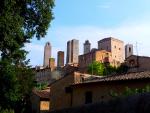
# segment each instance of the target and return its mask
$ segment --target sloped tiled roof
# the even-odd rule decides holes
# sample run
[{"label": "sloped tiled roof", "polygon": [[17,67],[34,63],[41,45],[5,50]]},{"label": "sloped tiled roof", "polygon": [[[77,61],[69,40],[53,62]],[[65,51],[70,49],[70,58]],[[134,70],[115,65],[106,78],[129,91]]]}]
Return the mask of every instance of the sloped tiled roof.
[{"label": "sloped tiled roof", "polygon": [[143,72],[131,73],[121,75],[117,75],[102,77],[91,77],[91,79],[88,79],[84,81],[81,83],[78,84],[82,84],[87,83],[100,82],[104,82],[117,81],[121,81],[132,80],[145,79],[150,80],[150,71],[145,71],[147,72]]},{"label": "sloped tiled roof", "polygon": [[41,98],[48,99],[49,99],[50,95],[50,91],[44,90],[33,90],[33,93]]}]

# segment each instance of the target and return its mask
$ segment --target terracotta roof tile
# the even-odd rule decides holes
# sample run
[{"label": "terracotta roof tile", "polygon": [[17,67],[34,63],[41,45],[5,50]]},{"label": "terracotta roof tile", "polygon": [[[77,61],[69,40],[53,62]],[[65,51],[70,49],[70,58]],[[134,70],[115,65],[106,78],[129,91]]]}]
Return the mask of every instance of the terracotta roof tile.
[{"label": "terracotta roof tile", "polygon": [[44,98],[49,99],[50,93],[49,91],[41,90],[42,91],[34,90],[33,89],[33,93],[40,97],[40,98]]},{"label": "terracotta roof tile", "polygon": [[143,79],[147,78],[150,79],[150,71],[145,71],[147,72],[143,72],[131,73],[120,75],[116,75],[104,77],[99,78],[101,77],[97,77],[90,79],[88,79],[83,82],[87,82],[85,83],[89,82],[93,82],[108,81],[113,81],[128,80]]}]

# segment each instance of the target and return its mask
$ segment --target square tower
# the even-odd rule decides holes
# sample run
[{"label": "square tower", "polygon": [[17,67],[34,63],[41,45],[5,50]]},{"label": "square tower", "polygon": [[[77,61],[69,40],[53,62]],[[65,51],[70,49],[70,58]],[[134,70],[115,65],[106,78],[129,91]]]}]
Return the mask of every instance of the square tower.
[{"label": "square tower", "polygon": [[133,55],[133,45],[131,44],[126,44],[125,47],[125,59],[132,55]]},{"label": "square tower", "polygon": [[112,53],[112,63],[110,63],[114,65],[112,66],[120,66],[120,65],[124,60],[124,42],[118,39],[116,39],[112,37],[107,37],[109,38],[105,38],[99,41],[98,42],[98,49],[100,50],[104,50],[108,51]]},{"label": "square tower", "polygon": [[90,44],[89,40],[86,40],[84,44],[84,54],[86,54],[90,52],[91,50],[91,42]]},{"label": "square tower", "polygon": [[49,66],[52,72],[55,68],[55,58],[49,58]]},{"label": "square tower", "polygon": [[57,56],[57,67],[61,67],[64,66],[64,52],[62,51],[58,51]]},{"label": "square tower", "polygon": [[79,47],[79,41],[75,39],[72,40],[67,42],[67,49],[66,62],[67,64],[78,63]]}]

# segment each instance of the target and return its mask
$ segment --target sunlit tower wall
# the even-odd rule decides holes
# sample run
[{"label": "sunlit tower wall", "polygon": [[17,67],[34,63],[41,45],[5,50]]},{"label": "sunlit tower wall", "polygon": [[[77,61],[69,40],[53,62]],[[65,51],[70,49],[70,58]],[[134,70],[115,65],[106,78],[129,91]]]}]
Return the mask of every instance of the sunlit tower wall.
[{"label": "sunlit tower wall", "polygon": [[48,42],[45,44],[44,51],[44,57],[43,66],[45,67],[49,67],[49,58],[51,58],[51,46],[50,42]]},{"label": "sunlit tower wall", "polygon": [[133,55],[133,44],[126,44],[125,47],[125,58],[127,58],[132,55]]}]

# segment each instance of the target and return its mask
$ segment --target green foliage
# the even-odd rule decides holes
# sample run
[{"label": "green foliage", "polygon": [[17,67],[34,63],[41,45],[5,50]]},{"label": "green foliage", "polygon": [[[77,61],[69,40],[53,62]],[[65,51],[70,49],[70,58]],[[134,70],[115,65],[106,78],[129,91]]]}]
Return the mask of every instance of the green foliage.
[{"label": "green foliage", "polygon": [[90,74],[103,76],[106,75],[106,69],[103,63],[98,62],[94,61],[93,63],[88,66],[88,71]]},{"label": "green foliage", "polygon": [[48,85],[48,83],[43,82],[45,83],[40,83],[36,84],[36,87],[35,88],[39,90],[41,90],[45,89]]},{"label": "green foliage", "polygon": [[30,42],[30,39],[34,36],[35,36],[39,39],[41,38],[39,37],[44,37],[49,26],[49,24],[53,18],[52,10],[54,6],[54,0],[9,0],[1,0],[0,3],[0,38],[0,50],[2,53],[2,58],[9,58],[14,61],[19,60],[20,57],[23,57],[23,54],[26,52],[22,49],[20,48],[24,47],[24,44]]},{"label": "green foliage", "polygon": [[122,65],[117,68],[116,69],[116,73],[121,74],[127,73],[129,68],[129,67],[125,65]]},{"label": "green foliage", "polygon": [[54,0],[1,0],[0,3],[0,52],[1,56],[0,61],[0,87],[1,91],[0,96],[0,106],[4,109],[14,109],[15,113],[17,109],[19,113],[21,113],[23,108],[25,108],[25,107],[28,102],[29,96],[31,92],[33,85],[34,78],[34,74],[28,65],[29,60],[26,60],[26,56],[28,52],[24,50],[24,47],[25,43],[29,43],[30,41],[33,37],[34,36],[38,39],[45,36],[46,34],[46,30],[48,29],[49,25],[49,24],[53,18],[52,10],[54,6]]},{"label": "green foliage", "polygon": [[143,93],[150,92],[150,85],[147,85],[143,88],[132,88],[126,87],[125,91],[121,93],[118,93],[111,90],[110,92],[110,96],[117,98],[115,97],[121,97],[133,95]]},{"label": "green foliage", "polygon": [[3,108],[12,108],[14,109],[16,105],[19,101],[26,101],[24,100],[31,92],[32,88],[34,85],[34,74],[30,68],[28,67],[17,67],[6,60],[2,60],[4,61],[0,61],[0,70],[1,74],[0,79],[0,87],[1,91],[0,96],[0,106]]},{"label": "green foliage", "polygon": [[125,65],[122,65],[118,67],[114,67],[108,64],[101,63],[96,61],[95,61],[89,65],[88,68],[88,73],[96,75],[105,76],[106,75],[121,74],[127,73],[128,69],[129,68]]},{"label": "green foliage", "polygon": [[109,75],[116,74],[116,72],[117,68],[110,65],[105,65],[106,71],[106,75]]},{"label": "green foliage", "polygon": [[93,63],[88,66],[88,72],[91,74],[103,76],[108,75],[112,75],[110,74],[116,73],[116,68],[110,65],[109,65],[95,61]]},{"label": "green foliage", "polygon": [[13,113],[15,112],[11,109],[1,109],[1,106],[0,109],[0,113]]}]

